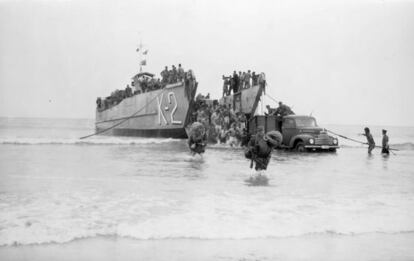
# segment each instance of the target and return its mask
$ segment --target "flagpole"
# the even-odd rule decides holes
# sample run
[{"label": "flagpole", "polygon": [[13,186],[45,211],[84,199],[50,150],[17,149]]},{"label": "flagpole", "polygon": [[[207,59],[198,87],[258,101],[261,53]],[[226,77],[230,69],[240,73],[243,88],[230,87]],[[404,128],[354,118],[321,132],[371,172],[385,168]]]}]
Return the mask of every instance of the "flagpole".
[{"label": "flagpole", "polygon": [[140,62],[139,60],[140,64],[140,73],[142,73],[142,40],[140,40]]},{"label": "flagpole", "polygon": [[146,50],[143,49],[143,45],[141,39],[140,42],[138,49],[137,47],[137,52],[139,52],[139,64],[140,68],[139,72],[141,73],[143,72],[143,68],[141,67],[146,66],[146,58],[144,59],[145,55],[146,56],[148,52],[147,48]]}]

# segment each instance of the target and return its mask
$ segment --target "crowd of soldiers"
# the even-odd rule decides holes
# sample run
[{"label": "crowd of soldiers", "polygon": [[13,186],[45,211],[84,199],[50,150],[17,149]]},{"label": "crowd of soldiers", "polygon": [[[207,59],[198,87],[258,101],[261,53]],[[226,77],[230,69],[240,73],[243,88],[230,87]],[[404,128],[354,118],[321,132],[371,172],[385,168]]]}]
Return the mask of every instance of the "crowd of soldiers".
[{"label": "crowd of soldiers", "polygon": [[295,114],[290,107],[286,105],[281,102],[279,102],[279,107],[275,109],[276,108],[271,108],[268,104],[266,107],[268,111],[269,112],[265,113],[266,115],[271,116],[276,116],[283,117],[289,115],[293,115]]},{"label": "crowd of soldiers", "polygon": [[186,81],[195,79],[194,75],[192,70],[184,71],[183,67],[179,63],[178,68],[173,64],[170,71],[166,65],[165,68],[160,74],[162,79],[150,77],[143,77],[139,82],[140,87],[136,87],[136,93],[142,93],[146,92],[160,89],[164,88],[168,84],[172,84]]},{"label": "crowd of soldiers", "polygon": [[209,142],[223,144],[227,144],[231,146],[242,146],[247,144],[247,132],[246,128],[247,122],[246,116],[242,113],[234,110],[231,105],[220,104],[216,101],[211,102],[206,102],[205,97],[199,95],[196,99],[195,109],[193,113],[193,120],[202,123],[207,131]]},{"label": "crowd of soldiers", "polygon": [[118,104],[125,98],[133,96],[134,94],[131,87],[128,84],[127,87],[123,90],[116,90],[111,93],[112,94],[104,99],[100,97],[97,98],[96,102],[98,110],[100,110],[101,111]]},{"label": "crowd of soldiers", "polygon": [[171,70],[168,69],[168,66],[165,66],[165,68],[161,73],[162,83],[165,84],[170,84],[180,82],[189,76],[185,74],[192,74],[190,69],[189,72],[186,73],[180,63],[178,66],[178,68],[174,65],[173,64]]},{"label": "crowd of soldiers", "polygon": [[[173,64],[171,70],[169,70],[167,65],[161,73],[161,79],[153,77],[153,74],[145,73],[140,73],[136,75],[131,83],[131,86],[128,84],[124,90],[116,90],[112,92],[110,96],[109,96],[104,99],[98,97],[96,102],[98,110],[102,111],[120,103],[124,99],[132,96],[138,94],[156,90],[163,89],[167,84],[171,84],[179,82],[187,82],[191,80],[196,80],[192,70],[184,71],[183,67],[179,63],[178,68]],[[135,90],[130,87],[133,86]]]},{"label": "crowd of soldiers", "polygon": [[251,72],[251,70],[246,71],[248,72],[241,72],[240,70],[238,74],[235,70],[232,75],[228,76],[222,76],[223,82],[223,96],[227,96],[232,94],[230,93],[233,92],[233,94],[237,93],[244,89],[250,88],[252,86],[260,85],[264,88],[266,85],[266,80],[265,75],[264,73],[256,74],[256,72]]},{"label": "crowd of soldiers", "polygon": [[[202,123],[205,129],[207,130],[209,142],[221,144],[226,144],[232,146],[246,146],[249,139],[247,129],[247,120],[245,114],[236,110],[229,104],[220,104],[215,100],[209,100],[209,93],[205,96],[198,94],[196,98],[195,107],[192,117],[192,122],[196,121]],[[267,105],[268,111],[270,112],[265,115],[285,116],[294,114],[290,107],[279,101],[279,108],[274,109]]]}]

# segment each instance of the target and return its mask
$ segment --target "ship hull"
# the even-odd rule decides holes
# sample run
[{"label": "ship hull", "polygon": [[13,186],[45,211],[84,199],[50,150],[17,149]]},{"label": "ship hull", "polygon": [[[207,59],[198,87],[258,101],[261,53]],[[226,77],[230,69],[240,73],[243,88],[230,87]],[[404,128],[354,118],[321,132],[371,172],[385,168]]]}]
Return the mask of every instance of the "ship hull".
[{"label": "ship hull", "polygon": [[[149,137],[176,138],[187,138],[188,127],[191,122],[191,115],[195,106],[194,96],[196,92],[197,86],[196,82],[191,82],[186,85],[182,82],[168,85],[163,89],[147,92],[123,99],[119,104],[113,105],[108,109],[96,111],[96,132],[102,135]],[[249,117],[254,114],[255,109],[262,93],[262,87],[258,86],[254,86],[238,93],[224,97],[219,100],[220,104],[227,105],[243,113]]]},{"label": "ship hull", "polygon": [[[187,134],[186,133],[185,128],[170,129],[129,129],[121,128],[119,129],[113,129],[105,132],[104,135],[123,136],[147,137],[150,138],[166,138],[183,139],[187,138]],[[106,130],[101,128],[97,128],[97,132],[100,132]]]},{"label": "ship hull", "polygon": [[193,103],[195,91],[195,86],[187,86],[181,83],[171,84],[162,89],[136,95],[123,99],[120,103],[102,111],[96,110],[96,120],[95,124],[97,132],[106,135],[127,136],[150,137],[183,138],[187,137],[185,130],[189,120],[191,105]]}]

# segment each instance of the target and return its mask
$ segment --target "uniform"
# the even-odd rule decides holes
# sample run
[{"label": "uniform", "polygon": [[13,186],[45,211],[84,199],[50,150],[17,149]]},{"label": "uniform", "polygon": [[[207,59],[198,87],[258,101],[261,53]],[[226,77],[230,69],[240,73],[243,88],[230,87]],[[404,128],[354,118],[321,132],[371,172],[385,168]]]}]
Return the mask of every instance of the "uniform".
[{"label": "uniform", "polygon": [[389,154],[389,139],[385,131],[385,134],[383,129],[382,149],[382,152],[381,153],[385,154]]},{"label": "uniform", "polygon": [[263,134],[256,134],[256,135],[252,137],[248,144],[249,152],[245,154],[247,158],[251,158],[255,163],[255,170],[266,170],[270,160],[271,156],[272,148],[264,139],[264,138]]}]

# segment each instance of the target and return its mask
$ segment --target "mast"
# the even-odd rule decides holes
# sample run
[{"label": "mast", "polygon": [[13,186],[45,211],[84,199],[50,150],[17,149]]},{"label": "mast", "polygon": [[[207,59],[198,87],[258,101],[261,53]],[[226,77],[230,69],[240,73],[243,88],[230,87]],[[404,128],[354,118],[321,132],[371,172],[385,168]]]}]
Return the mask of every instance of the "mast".
[{"label": "mast", "polygon": [[145,49],[144,51],[144,45],[143,45],[141,40],[140,39],[140,43],[137,49],[136,50],[139,54],[139,64],[140,68],[139,72],[142,73],[143,69],[142,71],[143,66],[146,66],[146,59],[143,57],[147,57],[146,56],[148,52],[148,49]]}]

